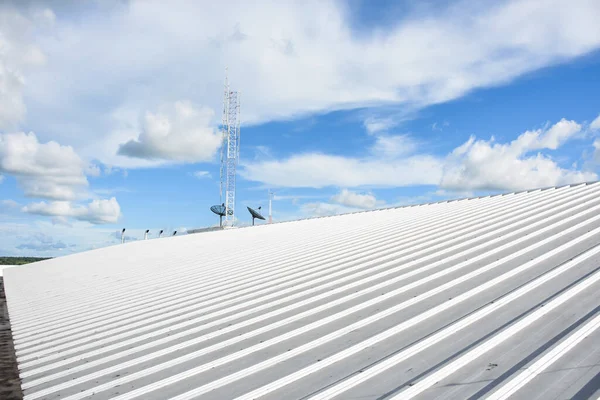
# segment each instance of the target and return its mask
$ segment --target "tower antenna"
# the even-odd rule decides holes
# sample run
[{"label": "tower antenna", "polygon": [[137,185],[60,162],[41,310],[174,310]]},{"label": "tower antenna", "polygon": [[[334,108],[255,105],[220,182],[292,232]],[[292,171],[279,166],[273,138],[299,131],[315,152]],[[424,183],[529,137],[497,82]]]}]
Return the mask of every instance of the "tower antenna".
[{"label": "tower antenna", "polygon": [[[228,79],[228,71],[226,67],[226,73],[224,93],[221,156],[220,179],[220,200],[225,206],[225,220],[224,222],[226,226],[233,226],[235,222],[235,203],[236,181],[236,168],[239,160],[240,124],[240,92],[230,90]],[[224,183],[225,185],[225,201],[222,200]]]},{"label": "tower antenna", "polygon": [[270,190],[269,191],[269,218],[268,223],[271,224],[272,222],[272,201],[274,194],[275,193]]},{"label": "tower antenna", "polygon": [[228,80],[228,66],[225,69],[225,79],[224,90],[223,107],[222,126],[221,137],[220,160],[220,178],[219,203],[223,203],[223,187],[225,183],[224,180],[225,163],[224,154],[226,146],[227,138],[227,116],[228,104],[227,102],[229,89]]}]

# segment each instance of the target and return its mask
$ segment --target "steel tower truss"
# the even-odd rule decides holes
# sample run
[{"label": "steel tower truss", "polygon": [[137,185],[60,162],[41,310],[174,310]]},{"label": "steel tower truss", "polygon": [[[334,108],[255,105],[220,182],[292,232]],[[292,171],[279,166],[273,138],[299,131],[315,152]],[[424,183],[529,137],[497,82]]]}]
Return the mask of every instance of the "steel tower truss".
[{"label": "steel tower truss", "polygon": [[221,155],[221,190],[220,194],[222,197],[222,192],[223,180],[225,180],[225,207],[226,211],[224,225],[227,226],[233,226],[235,222],[235,204],[236,182],[236,168],[239,161],[240,141],[240,93],[235,91],[230,91],[227,79],[225,85],[223,120]]}]

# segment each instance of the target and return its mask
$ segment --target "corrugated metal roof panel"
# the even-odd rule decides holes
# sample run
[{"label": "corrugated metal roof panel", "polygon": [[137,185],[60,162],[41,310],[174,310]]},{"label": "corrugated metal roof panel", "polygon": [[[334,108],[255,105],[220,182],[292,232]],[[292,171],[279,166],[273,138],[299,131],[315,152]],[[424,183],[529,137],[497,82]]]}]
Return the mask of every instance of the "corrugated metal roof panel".
[{"label": "corrugated metal roof panel", "polygon": [[507,398],[588,398],[598,391],[600,363],[600,183],[589,184],[375,211],[131,243],[60,258],[5,271],[8,302],[25,399],[196,399],[306,399]]}]

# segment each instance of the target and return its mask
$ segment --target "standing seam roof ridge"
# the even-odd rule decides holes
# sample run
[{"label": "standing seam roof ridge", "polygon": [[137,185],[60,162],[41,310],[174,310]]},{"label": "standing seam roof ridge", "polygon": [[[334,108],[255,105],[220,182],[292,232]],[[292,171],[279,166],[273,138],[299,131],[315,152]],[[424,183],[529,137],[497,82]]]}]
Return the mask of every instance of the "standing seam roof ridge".
[{"label": "standing seam roof ridge", "polygon": [[[315,399],[323,399],[333,392],[341,393],[342,389],[346,389],[350,382],[369,378],[373,370],[388,366],[402,356],[418,354],[428,342],[428,347],[453,334],[481,318],[479,315],[488,316],[491,310],[496,309],[521,296],[542,283],[555,277],[565,270],[576,265],[578,261],[572,261],[564,266],[542,276],[493,302],[488,304],[419,342],[415,343],[394,356],[339,384],[310,398]],[[456,297],[434,309],[413,318],[399,325],[381,333],[367,340],[368,343],[360,343],[342,352],[347,354],[350,350],[355,352],[372,345],[375,340],[380,340],[402,331],[405,326],[420,322],[424,318],[424,314],[430,314],[427,316],[434,316],[447,309],[454,304],[459,303],[508,278],[514,276],[534,263],[538,259],[534,259],[518,268],[507,272],[500,276]],[[250,399],[258,395],[264,395],[267,390],[272,390],[290,383],[287,377],[235,399],[237,400]],[[305,372],[310,372],[314,373],[316,368],[322,368],[327,362],[327,358],[320,363],[307,367]],[[172,400],[181,400],[188,398],[186,393]],[[335,354],[331,359],[338,362],[339,355]],[[187,392],[196,395],[199,391]],[[410,354],[413,348],[416,353]],[[405,399],[410,398],[404,393]],[[600,249],[596,248],[596,254]],[[545,258],[544,255],[537,258]],[[457,325],[462,327],[457,329]]]},{"label": "standing seam roof ridge", "polygon": [[443,215],[442,216],[443,218]]},{"label": "standing seam roof ridge", "polygon": [[51,316],[50,317],[54,320],[54,318],[55,317]]},{"label": "standing seam roof ridge", "polygon": [[[384,229],[389,229],[393,229],[393,227],[391,228],[387,227],[389,228],[386,228],[384,225]],[[83,290],[83,289],[82,288],[82,290]]]},{"label": "standing seam roof ridge", "polygon": [[[210,390],[228,383],[230,377],[235,378],[237,380],[256,372],[257,367],[263,363],[270,366],[274,364],[273,359],[290,357],[293,353],[287,352],[266,361],[262,363],[225,377],[220,380],[215,381],[193,390],[180,396],[172,398],[172,400],[181,400],[191,398],[207,392]],[[156,382],[145,387],[131,391],[136,397],[148,392],[148,390],[152,391],[156,387],[160,387],[161,382]],[[191,377],[195,372],[193,369],[179,374],[183,378]],[[352,349],[360,350],[368,347],[369,345],[364,343],[360,343],[352,347]],[[129,393],[121,396],[116,397],[115,400],[123,400],[131,397]],[[169,378],[163,383],[170,384],[174,383],[174,378],[176,375]],[[367,342],[372,342],[379,336],[384,336],[385,332],[367,340]],[[83,398],[78,395],[66,399],[73,400]],[[325,363],[313,364],[313,368],[322,366]],[[594,234],[600,233],[600,228],[596,228]],[[197,367],[197,369],[210,367],[207,365],[205,366]],[[309,347],[307,343],[300,347]],[[287,384],[290,378],[284,378]],[[599,215],[594,219],[600,219]],[[317,340],[323,341],[323,337]],[[250,398],[254,396],[253,394]],[[243,350],[247,351],[248,349]]]},{"label": "standing seam roof ridge", "polygon": [[[539,242],[538,244],[535,244],[534,247],[538,247],[540,246]],[[550,238],[545,240],[547,241],[551,241],[550,239],[554,239],[555,238]],[[515,257],[515,254],[514,254],[510,256],[509,255],[509,259],[511,257]],[[566,232],[561,232],[560,235],[564,235],[565,233]],[[380,298],[377,298],[378,301],[380,301]],[[428,279],[432,277],[429,277],[425,279]],[[600,217],[596,217],[597,219],[600,218]],[[576,240],[580,240],[582,239],[578,239]],[[509,244],[512,245],[512,243]],[[475,271],[476,272],[480,270]],[[90,378],[91,379],[94,377]],[[548,229],[547,227],[546,229]],[[556,251],[555,249],[554,251]],[[524,252],[523,250],[522,252]],[[498,264],[500,264],[499,262]],[[443,270],[442,272],[444,272]],[[164,351],[166,351],[165,349]],[[589,234],[588,235],[589,237]]]},{"label": "standing seam roof ridge", "polygon": [[[522,336],[500,335],[512,326],[493,331],[498,318],[508,318],[534,299],[560,292],[562,287],[579,287],[576,299],[561,302],[553,312],[576,319],[596,305],[590,296],[599,291],[600,269],[586,273],[600,263],[600,185],[583,184],[562,186],[560,190],[525,191],[513,198],[500,195],[489,197],[483,202],[448,202],[441,208],[421,208],[421,215],[411,220],[406,213],[392,217],[388,226],[385,213],[377,223],[363,213],[318,225],[323,229],[336,226],[340,236],[329,247],[301,258],[302,245],[319,233],[316,221],[285,229],[237,230],[221,236],[228,241],[285,237],[298,241],[274,242],[273,251],[251,257],[251,262],[243,263],[246,250],[239,250],[232,265],[211,246],[193,247],[196,238],[161,243],[156,246],[127,246],[61,260],[8,273],[9,310],[15,298],[15,334],[20,335],[29,356],[18,358],[26,399],[53,397],[75,398],[174,398],[180,400],[206,394],[220,398],[242,398],[265,388],[269,398],[280,398],[283,388],[293,399],[333,381],[338,390],[347,387],[335,378],[351,368],[359,368],[368,353],[378,358],[391,342],[383,346],[384,332],[400,342],[419,344],[445,320],[462,322],[454,318],[487,305],[486,284],[503,296],[511,296],[531,274],[546,279],[498,312],[491,304],[489,314],[462,327],[460,338],[450,329],[446,346],[457,349],[460,340],[476,341],[478,332],[495,332],[467,353],[498,357],[500,349],[521,353],[561,327],[560,319],[545,317],[534,323],[527,313],[519,317],[524,334],[538,332],[516,347],[511,345]],[[495,374],[511,368],[514,358],[474,358],[449,358],[433,370],[426,370],[416,385],[393,394],[420,393],[429,388],[466,398],[490,381],[473,378]],[[514,394],[519,399],[543,383],[567,397],[587,383],[580,379],[589,370],[569,369],[570,373],[552,381],[535,379]],[[367,387],[386,393],[387,369],[368,369],[353,378],[351,388],[364,392]],[[560,370],[585,356],[600,358],[600,350],[584,352],[579,350],[557,360],[552,369]],[[423,370],[422,365],[401,357],[390,361],[389,369],[406,382],[408,365]],[[164,302],[151,302],[142,308],[143,301],[153,301],[144,285],[159,284],[159,276],[169,282],[169,291],[158,288]],[[422,362],[438,362],[437,341],[417,351]],[[489,361],[499,362],[494,373],[477,371],[477,366]],[[342,357],[334,365],[315,361],[320,354]],[[213,260],[199,270],[195,270],[194,256]],[[408,318],[416,321],[397,335],[399,325]],[[333,341],[313,346],[311,340],[328,336]],[[343,231],[353,232],[354,238],[343,244]],[[560,279],[550,276],[569,262]],[[93,299],[98,299],[98,307],[80,307]],[[146,249],[147,256],[131,257],[132,252]],[[493,339],[508,346],[483,346]],[[471,297],[451,301],[461,293],[473,293]],[[325,242],[335,234],[329,230],[321,235]],[[76,272],[71,281],[59,281],[72,271]],[[499,281],[495,278],[513,272],[512,277]],[[171,252],[182,252],[180,257],[169,259]],[[102,332],[101,340],[93,340],[95,332]],[[447,386],[447,381],[471,384]],[[305,367],[311,369],[310,375],[301,375]],[[539,356],[556,349],[555,343]],[[102,327],[100,315],[109,323]],[[55,281],[46,292],[43,286]],[[414,304],[413,292],[421,301]],[[42,301],[49,295],[57,300]],[[287,258],[298,258],[292,265]]]}]

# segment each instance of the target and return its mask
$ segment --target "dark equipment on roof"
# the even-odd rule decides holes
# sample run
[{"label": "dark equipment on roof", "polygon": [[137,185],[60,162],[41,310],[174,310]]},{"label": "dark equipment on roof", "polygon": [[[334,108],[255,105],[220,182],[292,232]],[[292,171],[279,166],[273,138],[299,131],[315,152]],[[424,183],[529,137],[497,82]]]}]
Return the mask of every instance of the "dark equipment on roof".
[{"label": "dark equipment on roof", "polygon": [[210,210],[214,213],[220,216],[220,225],[218,226],[222,227],[222,217],[226,215],[226,208],[224,204],[224,203],[220,205],[215,205],[210,207]]},{"label": "dark equipment on roof", "polygon": [[[265,220],[265,219],[258,211],[253,209],[249,207],[247,207],[248,210],[252,216],[252,224],[254,227],[255,219]],[[260,208],[262,207],[258,207],[258,210],[262,209]]]}]

